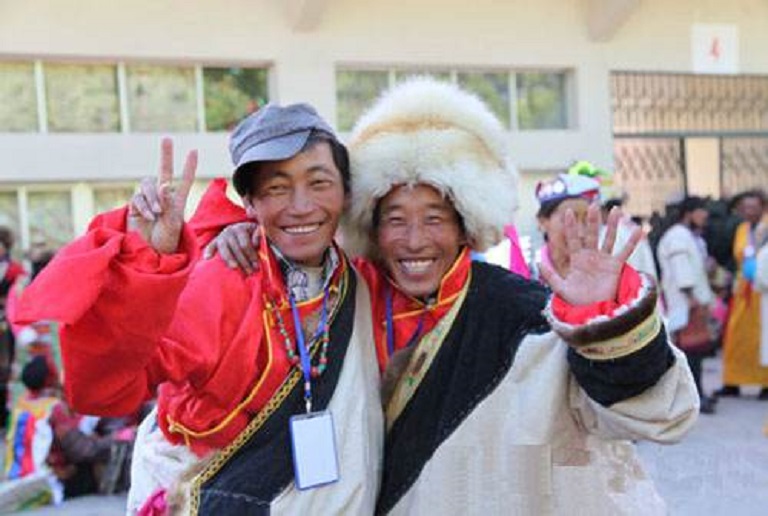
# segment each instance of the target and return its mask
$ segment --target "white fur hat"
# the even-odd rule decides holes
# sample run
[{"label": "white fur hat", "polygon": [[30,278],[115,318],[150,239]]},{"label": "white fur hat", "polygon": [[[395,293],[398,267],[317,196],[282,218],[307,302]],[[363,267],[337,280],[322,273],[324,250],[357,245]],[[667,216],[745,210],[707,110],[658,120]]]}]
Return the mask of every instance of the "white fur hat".
[{"label": "white fur hat", "polygon": [[[353,130],[349,145],[351,164],[351,204],[348,215],[345,243],[354,247],[370,240],[375,204],[396,185],[421,183],[431,185],[450,198],[463,219],[472,248],[483,251],[499,242],[503,236],[503,227],[512,222],[517,203],[517,174],[509,159],[507,147],[507,134],[503,126],[480,99],[454,85],[425,78],[418,78],[400,84],[383,94],[368,112],[361,117]],[[370,255],[373,249],[369,244],[362,248]]]}]

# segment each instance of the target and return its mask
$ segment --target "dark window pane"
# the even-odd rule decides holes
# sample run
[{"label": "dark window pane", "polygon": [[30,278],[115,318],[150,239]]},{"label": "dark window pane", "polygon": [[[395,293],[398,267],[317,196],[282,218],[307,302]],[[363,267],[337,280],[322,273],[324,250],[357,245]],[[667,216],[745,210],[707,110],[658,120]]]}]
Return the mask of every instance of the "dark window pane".
[{"label": "dark window pane", "polygon": [[556,73],[547,73],[525,72],[517,74],[517,104],[519,129],[525,130],[538,129],[552,129],[567,128],[568,123],[567,116],[566,74],[562,72]]},{"label": "dark window pane", "polygon": [[71,196],[70,191],[55,191],[51,192],[29,192],[28,197],[28,212],[30,237],[32,241],[39,239],[46,241],[53,248],[58,248],[72,240],[74,235]]},{"label": "dark window pane", "polygon": [[459,85],[465,89],[474,93],[483,100],[506,127],[509,127],[510,121],[509,73],[475,72],[461,72],[457,77]]},{"label": "dark window pane", "polygon": [[144,132],[161,131],[195,132],[197,128],[196,92],[194,70],[190,67],[171,67],[148,65],[132,65],[127,67],[127,81],[130,127],[132,131]]},{"label": "dark window pane", "polygon": [[134,189],[129,187],[112,187],[110,188],[101,188],[95,189],[93,193],[94,197],[94,209],[95,213],[102,213],[123,206],[128,203],[134,193]]},{"label": "dark window pane", "polygon": [[120,128],[120,122],[117,80],[115,66],[105,65],[70,64],[46,64],[44,66],[49,130],[53,132],[117,132]]},{"label": "dark window pane", "polygon": [[430,77],[442,81],[451,82],[451,75],[449,71],[443,70],[415,69],[408,69],[406,70],[397,70],[395,73],[395,81],[398,82],[414,77]]},{"label": "dark window pane", "polygon": [[208,131],[230,131],[238,121],[248,114],[255,111],[268,102],[267,69],[234,68],[203,68],[206,127]]},{"label": "dark window pane", "polygon": [[388,86],[388,71],[345,71],[336,71],[337,107],[337,123],[339,131],[348,131],[352,129],[356,121],[365,110]]},{"label": "dark window pane", "polygon": [[29,62],[0,62],[0,132],[38,132],[38,126],[36,92],[34,68],[33,64]]}]

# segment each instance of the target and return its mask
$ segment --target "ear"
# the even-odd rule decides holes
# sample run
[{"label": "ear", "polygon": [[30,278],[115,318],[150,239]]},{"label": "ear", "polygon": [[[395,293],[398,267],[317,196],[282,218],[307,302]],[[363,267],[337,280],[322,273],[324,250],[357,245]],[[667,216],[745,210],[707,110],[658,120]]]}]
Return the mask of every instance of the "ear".
[{"label": "ear", "polygon": [[473,240],[468,237],[466,230],[461,230],[460,233],[458,242],[459,246],[469,246],[473,248],[475,248],[475,242],[471,241]]},{"label": "ear", "polygon": [[547,227],[547,219],[543,217],[537,217],[537,227],[540,233],[546,233]]},{"label": "ear", "polygon": [[247,217],[258,222],[258,213],[252,201],[250,195],[241,197],[243,205],[245,209]]}]

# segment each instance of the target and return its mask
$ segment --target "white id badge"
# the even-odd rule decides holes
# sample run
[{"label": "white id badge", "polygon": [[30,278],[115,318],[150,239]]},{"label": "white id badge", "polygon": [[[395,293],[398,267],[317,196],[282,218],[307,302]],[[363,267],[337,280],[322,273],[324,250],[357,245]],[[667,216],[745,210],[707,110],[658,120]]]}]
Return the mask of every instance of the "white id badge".
[{"label": "white id badge", "polygon": [[298,489],[308,489],[338,481],[339,476],[336,447],[332,415],[328,410],[306,414],[292,416],[289,423],[291,438],[296,485]]}]

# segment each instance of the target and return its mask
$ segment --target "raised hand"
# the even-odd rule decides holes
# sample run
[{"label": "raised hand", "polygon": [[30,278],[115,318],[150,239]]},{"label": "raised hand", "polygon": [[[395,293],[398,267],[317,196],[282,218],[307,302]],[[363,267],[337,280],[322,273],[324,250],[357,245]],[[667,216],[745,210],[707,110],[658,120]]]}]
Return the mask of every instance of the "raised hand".
[{"label": "raised hand", "polygon": [[203,257],[210,260],[217,252],[228,266],[233,269],[238,268],[247,274],[255,272],[258,268],[258,260],[257,251],[260,234],[259,225],[255,222],[243,222],[230,225],[223,229],[204,249]]},{"label": "raised hand", "polygon": [[[622,250],[615,257],[612,253],[616,239],[617,229],[621,216],[620,209],[614,208],[609,214],[605,239],[598,250],[600,226],[600,215],[598,205],[594,204],[589,207],[585,223],[578,223],[572,210],[567,210],[565,214],[565,222],[562,228],[555,230],[564,232],[567,249],[563,250],[567,255],[569,263],[568,270],[561,275],[545,263],[541,263],[541,272],[544,279],[556,294],[571,305],[586,305],[601,301],[615,300],[622,267],[643,236],[642,228],[636,227]],[[561,241],[561,238],[551,238],[550,241]]]},{"label": "raised hand", "polygon": [[188,196],[195,177],[198,158],[197,151],[193,150],[188,153],[183,170],[181,180],[174,184],[173,141],[169,138],[164,138],[161,142],[161,161],[157,181],[147,177],[141,182],[139,190],[132,198],[130,203],[127,224],[129,230],[136,231],[158,252],[164,254],[171,254],[177,251],[184,219],[184,212]]}]

